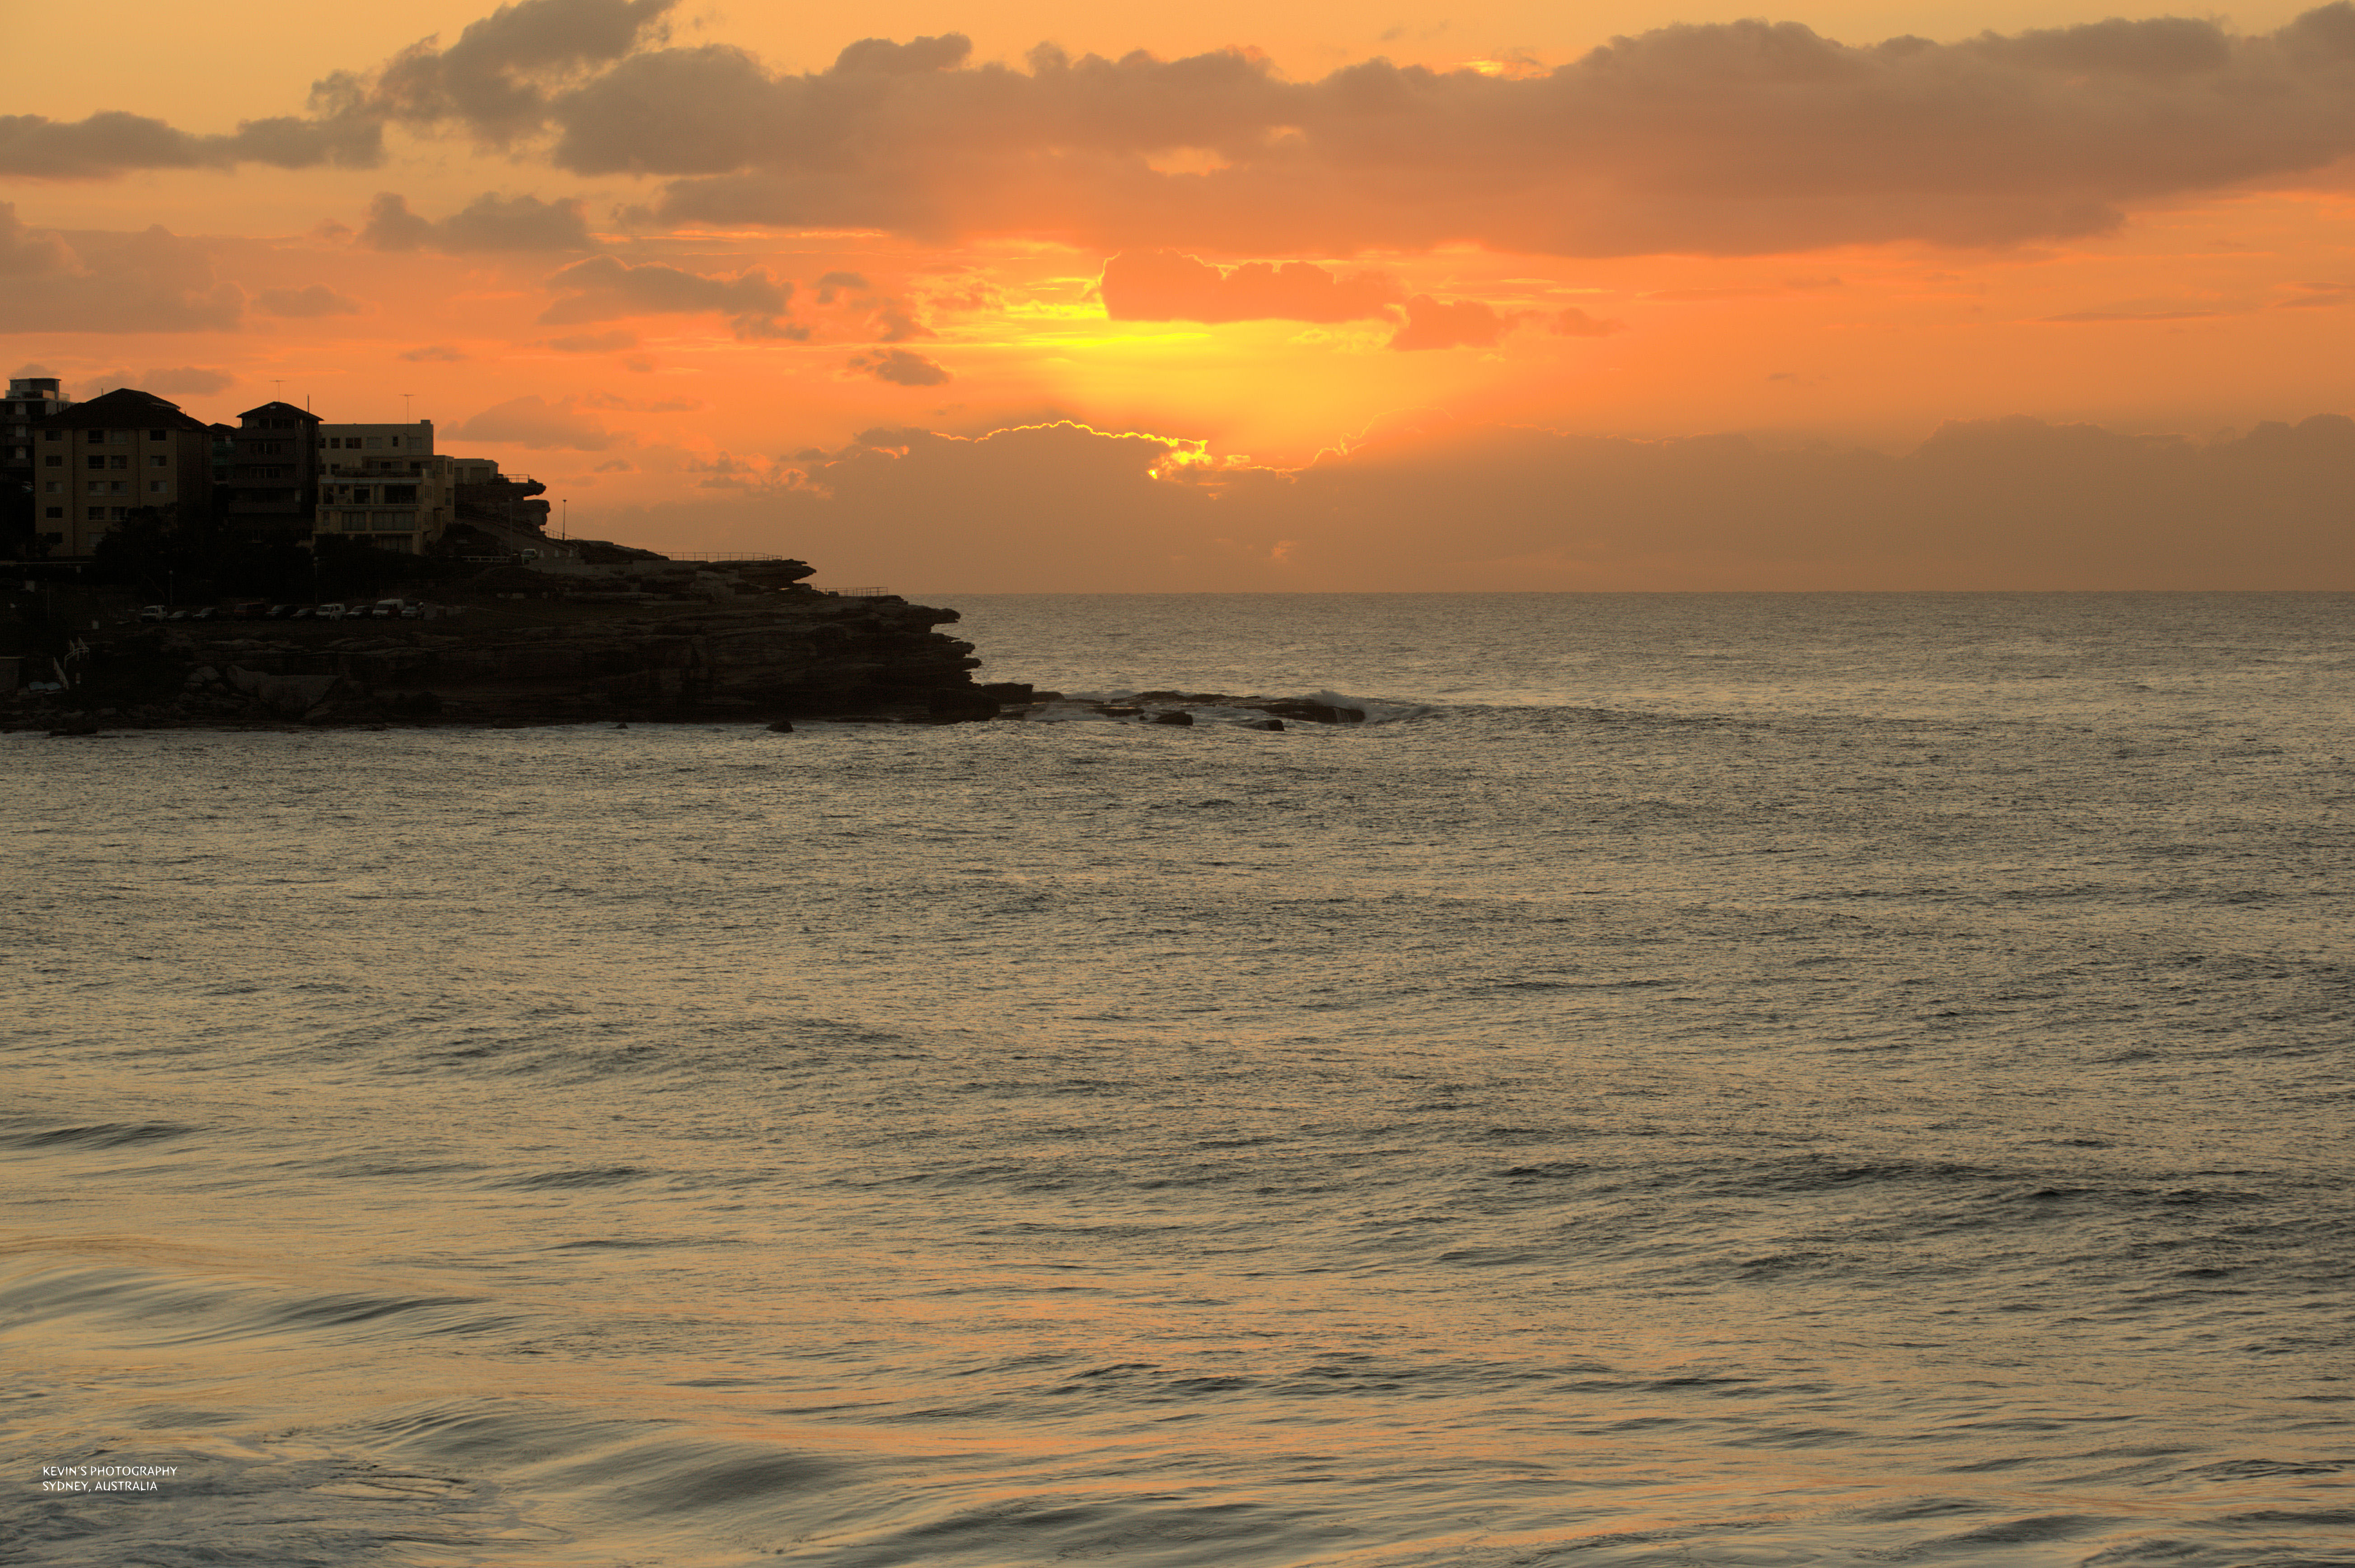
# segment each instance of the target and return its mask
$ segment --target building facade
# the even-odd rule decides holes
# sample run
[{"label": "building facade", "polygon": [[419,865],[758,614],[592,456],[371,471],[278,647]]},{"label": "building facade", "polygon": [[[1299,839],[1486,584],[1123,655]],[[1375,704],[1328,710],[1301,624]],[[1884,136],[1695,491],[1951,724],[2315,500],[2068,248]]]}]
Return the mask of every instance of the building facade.
[{"label": "building facade", "polygon": [[176,507],[185,515],[213,504],[209,427],[162,398],[132,389],[120,389],[82,403],[67,405],[29,427],[36,528],[54,556],[88,556],[106,532],[140,507]]},{"label": "building facade", "polygon": [[408,554],[421,552],[442,536],[454,517],[458,460],[433,453],[433,428],[431,420],[398,424],[320,424],[315,437],[322,478],[312,538],[336,536]]},{"label": "building facade", "polygon": [[280,537],[298,541],[307,534],[317,507],[319,480],[318,447],[314,433],[323,421],[308,411],[280,400],[242,412],[229,445],[228,521],[230,527],[253,535]]},{"label": "building facade", "polygon": [[17,378],[10,380],[5,400],[0,402],[0,508],[5,508],[10,547],[33,554],[40,553],[57,544],[46,536],[63,532],[53,524],[42,524],[34,423],[63,411],[69,404],[56,378]]}]

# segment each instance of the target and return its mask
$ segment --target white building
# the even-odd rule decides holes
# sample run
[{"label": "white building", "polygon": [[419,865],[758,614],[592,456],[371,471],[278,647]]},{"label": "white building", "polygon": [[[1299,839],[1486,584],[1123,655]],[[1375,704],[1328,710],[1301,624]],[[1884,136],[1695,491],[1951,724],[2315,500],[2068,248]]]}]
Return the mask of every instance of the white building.
[{"label": "white building", "polygon": [[416,554],[445,533],[455,515],[456,459],[434,454],[432,421],[409,423],[319,425],[320,497],[313,537],[332,534],[394,550]]}]

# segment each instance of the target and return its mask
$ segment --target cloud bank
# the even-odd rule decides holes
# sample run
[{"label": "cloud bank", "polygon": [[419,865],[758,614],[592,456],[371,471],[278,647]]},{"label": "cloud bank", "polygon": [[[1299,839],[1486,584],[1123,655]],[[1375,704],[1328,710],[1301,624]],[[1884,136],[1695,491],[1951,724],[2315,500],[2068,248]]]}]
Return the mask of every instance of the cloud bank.
[{"label": "cloud bank", "polygon": [[932,588],[981,592],[1227,589],[1864,590],[2355,589],[2344,539],[2345,496],[2355,492],[2355,421],[2327,414],[2205,443],[2016,418],[1948,424],[1911,452],[1773,450],[1735,435],[1646,442],[1449,421],[1404,422],[1295,471],[1220,464],[1189,441],[1055,422],[963,439],[916,429],[870,431],[839,450],[805,452],[754,478],[753,465],[730,460],[747,502],[655,507],[630,513],[633,536],[773,549],[842,563],[921,560]]},{"label": "cloud bank", "polygon": [[451,217],[435,221],[410,212],[405,197],[387,191],[375,197],[358,240],[368,248],[385,251],[437,251],[450,253],[589,251],[597,247],[587,229],[582,204],[577,197],[544,203],[532,194],[510,198],[487,192]]},{"label": "cloud bank", "polygon": [[246,295],[237,285],[218,280],[211,254],[201,241],[172,234],[159,226],[138,233],[35,231],[22,224],[12,203],[0,202],[0,330],[28,332],[165,333],[237,330],[242,319]]},{"label": "cloud bank", "polygon": [[[1178,247],[1239,255],[1334,254],[1470,241],[1500,251],[1590,256],[1668,252],[1747,254],[1895,240],[1993,246],[2105,232],[2134,204],[2312,176],[2355,149],[2355,8],[2339,0],[2266,35],[2242,37],[2208,20],[2117,21],[1940,44],[1913,37],[1857,48],[1789,22],[1680,26],[1621,38],[1543,75],[1498,76],[1364,62],[1303,83],[1245,54],[1073,59],[1041,46],[1021,69],[972,61],[962,36],[855,43],[826,71],[780,75],[728,46],[639,48],[543,102],[553,162],[577,174],[666,176],[658,215],[674,221],[880,229],[940,241],[1018,232],[1111,250]],[[451,125],[492,139],[514,134],[513,119],[451,116]],[[1161,173],[1153,159],[1199,155],[1207,172]]]},{"label": "cloud bank", "polygon": [[739,340],[806,339],[808,328],[781,322],[794,287],[756,266],[731,277],[716,278],[659,263],[633,264],[602,255],[566,268],[546,280],[546,286],[564,295],[538,316],[545,325],[572,325],[664,315],[717,314],[727,317]]},{"label": "cloud bank", "polygon": [[[2104,233],[2134,207],[2243,187],[2340,177],[2329,166],[2355,153],[2355,5],[2337,0],[2264,35],[2241,36],[2212,21],[2161,16],[1939,42],[1911,37],[1849,46],[1788,21],[1676,26],[1616,39],[1550,71],[1436,70],[1372,59],[1298,82],[1247,53],[1075,59],[1042,44],[1020,68],[974,60],[962,35],[858,41],[824,71],[779,72],[730,45],[672,46],[664,23],[675,0],[520,0],[472,25],[447,48],[430,39],[368,71],[335,73],[314,88],[310,117],[247,121],[231,135],[195,135],[133,113],[101,112],[76,123],[0,116],[0,173],[91,179],[138,169],[378,163],[383,126],[461,136],[580,175],[659,178],[656,221],[886,230],[939,243],[1018,233],[1103,250],[1244,256],[1340,256],[1471,241],[1501,251],[1554,255],[1753,254],[1904,240],[1982,248]],[[1303,302],[1313,279],[1226,279],[1185,310],[1269,309],[1242,296],[1272,292],[1285,311],[1360,309],[1359,301]],[[430,230],[388,212],[379,234],[400,243],[473,244],[464,213]],[[479,214],[485,233],[518,219],[509,211]],[[1132,300],[1171,284],[1137,278]]]}]

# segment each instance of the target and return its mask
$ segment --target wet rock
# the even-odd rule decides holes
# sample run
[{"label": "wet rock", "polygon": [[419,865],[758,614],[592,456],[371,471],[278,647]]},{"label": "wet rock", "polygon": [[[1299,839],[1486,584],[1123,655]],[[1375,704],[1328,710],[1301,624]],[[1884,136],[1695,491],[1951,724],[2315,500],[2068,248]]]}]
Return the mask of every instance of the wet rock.
[{"label": "wet rock", "polygon": [[321,706],[342,681],[340,676],[334,673],[305,675],[273,675],[232,665],[224,675],[229,686],[249,697],[254,704],[273,717],[298,720]]},{"label": "wet rock", "polygon": [[795,730],[791,720],[780,719],[768,724],[765,729],[771,733],[792,733]]},{"label": "wet rock", "polygon": [[1192,726],[1196,721],[1192,713],[1181,710],[1171,710],[1156,713],[1150,718],[1149,722],[1158,725]]},{"label": "wet rock", "polygon": [[1327,704],[1308,699],[1284,699],[1254,704],[1272,715],[1287,719],[1295,719],[1326,724],[1361,723],[1366,719],[1362,709]]}]

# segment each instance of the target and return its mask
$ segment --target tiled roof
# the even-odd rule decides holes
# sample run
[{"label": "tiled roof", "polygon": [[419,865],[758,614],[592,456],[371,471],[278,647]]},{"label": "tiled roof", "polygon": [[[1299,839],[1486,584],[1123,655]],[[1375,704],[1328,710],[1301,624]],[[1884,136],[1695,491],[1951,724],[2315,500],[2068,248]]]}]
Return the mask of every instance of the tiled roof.
[{"label": "tiled roof", "polygon": [[44,428],[91,428],[158,427],[196,431],[207,430],[206,424],[183,411],[178,406],[151,393],[126,387],[67,407],[39,421]]},{"label": "tiled roof", "polygon": [[249,421],[260,416],[295,417],[315,424],[324,422],[320,417],[304,409],[282,401],[272,401],[241,412],[238,417],[241,421]]}]

